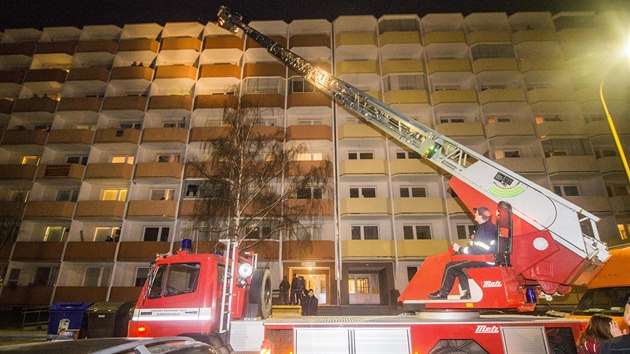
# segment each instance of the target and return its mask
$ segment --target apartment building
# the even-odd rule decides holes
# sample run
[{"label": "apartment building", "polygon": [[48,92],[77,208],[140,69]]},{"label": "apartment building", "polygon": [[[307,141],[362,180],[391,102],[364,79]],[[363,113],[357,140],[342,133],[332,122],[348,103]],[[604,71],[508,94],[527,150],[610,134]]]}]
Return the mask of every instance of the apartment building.
[{"label": "apartment building", "polygon": [[[134,300],[156,254],[177,250],[180,239],[192,238],[197,252],[212,252],[214,244],[206,231],[191,227],[201,179],[186,164],[201,153],[204,142],[219,134],[223,108],[259,107],[262,117],[261,131],[284,131],[286,144],[305,144],[308,149],[296,162],[305,167],[333,161],[332,190],[313,190],[295,197],[318,199],[319,209],[303,219],[313,241],[306,248],[281,238],[264,242],[258,263],[271,269],[276,288],[282,275],[302,274],[324,304],[389,304],[396,289],[403,289],[425,257],[445,251],[450,243],[467,238],[474,221],[448,187],[448,176],[318,92],[251,40],[227,32],[211,23],[139,24],[4,30],[0,42],[0,118],[6,126],[0,142],[0,213],[7,221],[20,220],[15,244],[0,249],[0,306],[36,306],[68,301],[90,302]],[[610,244],[626,243],[630,225],[629,186],[597,94],[603,67],[611,67],[605,97],[627,149],[630,133],[628,110],[628,67],[614,62],[592,62],[592,54],[611,52],[620,40],[611,24],[618,14],[522,12],[513,14],[495,13],[362,16],[342,16],[331,22],[324,19],[251,22],[254,28],[402,113],[446,135],[600,216],[599,233]]]}]

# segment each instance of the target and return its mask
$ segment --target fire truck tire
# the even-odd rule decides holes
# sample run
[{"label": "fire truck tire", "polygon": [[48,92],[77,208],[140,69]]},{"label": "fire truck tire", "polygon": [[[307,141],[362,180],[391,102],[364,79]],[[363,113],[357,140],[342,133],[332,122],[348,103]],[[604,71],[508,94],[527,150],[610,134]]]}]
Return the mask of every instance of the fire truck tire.
[{"label": "fire truck tire", "polygon": [[258,306],[258,314],[263,320],[271,315],[272,300],[271,277],[269,269],[256,269],[253,274],[251,284],[249,302]]}]

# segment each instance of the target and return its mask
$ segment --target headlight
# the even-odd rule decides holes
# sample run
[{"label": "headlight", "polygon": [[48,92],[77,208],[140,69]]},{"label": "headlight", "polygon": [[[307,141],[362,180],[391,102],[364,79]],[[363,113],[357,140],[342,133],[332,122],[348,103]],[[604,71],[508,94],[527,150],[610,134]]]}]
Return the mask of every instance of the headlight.
[{"label": "headlight", "polygon": [[251,276],[253,272],[253,268],[251,264],[245,263],[244,263],[240,265],[238,271],[240,277],[245,278],[249,277]]}]

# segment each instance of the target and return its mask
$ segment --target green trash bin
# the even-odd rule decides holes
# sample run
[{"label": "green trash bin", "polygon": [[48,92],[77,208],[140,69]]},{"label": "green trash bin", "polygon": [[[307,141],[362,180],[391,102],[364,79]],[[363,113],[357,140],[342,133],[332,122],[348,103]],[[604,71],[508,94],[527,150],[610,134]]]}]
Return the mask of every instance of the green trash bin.
[{"label": "green trash bin", "polygon": [[131,317],[130,310],[134,304],[130,302],[98,302],[87,308],[87,338],[93,338],[116,337],[127,337],[128,323]]}]

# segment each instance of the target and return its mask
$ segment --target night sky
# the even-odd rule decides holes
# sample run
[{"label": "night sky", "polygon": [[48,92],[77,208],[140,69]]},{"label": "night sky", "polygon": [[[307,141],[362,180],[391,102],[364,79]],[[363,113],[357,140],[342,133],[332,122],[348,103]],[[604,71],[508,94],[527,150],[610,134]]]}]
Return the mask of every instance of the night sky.
[{"label": "night sky", "polygon": [[245,21],[279,19],[289,22],[294,19],[321,18],[332,20],[341,15],[371,14],[378,17],[384,14],[416,13],[422,15],[427,13],[456,12],[467,14],[471,12],[505,12],[509,14],[520,11],[546,11],[557,12],[563,10],[585,10],[600,11],[607,8],[622,9],[630,9],[630,0],[427,0],[292,0],[97,0],[3,0],[0,6],[0,29],[33,27],[38,28],[58,26],[74,26],[81,27],[85,25],[139,23],[155,22],[163,25],[167,22],[193,21],[203,23],[216,20],[216,13],[219,5],[226,5],[233,10],[243,14]]}]

